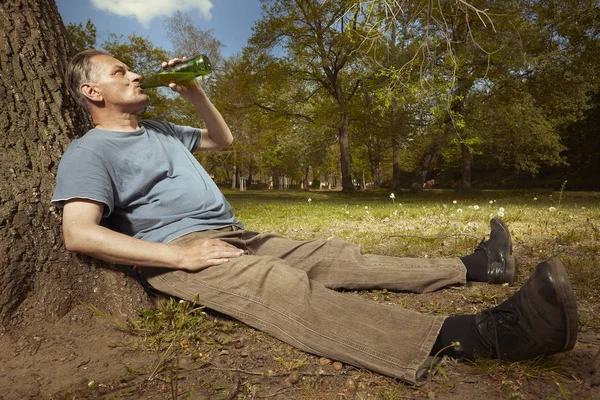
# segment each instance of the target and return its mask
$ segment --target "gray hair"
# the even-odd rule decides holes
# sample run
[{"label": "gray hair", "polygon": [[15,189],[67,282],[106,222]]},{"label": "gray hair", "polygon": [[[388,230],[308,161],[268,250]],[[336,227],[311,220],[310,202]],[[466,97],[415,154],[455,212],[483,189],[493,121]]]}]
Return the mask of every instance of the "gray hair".
[{"label": "gray hair", "polygon": [[89,49],[78,53],[71,60],[68,65],[66,72],[66,79],[67,87],[78,103],[87,107],[87,102],[85,96],[82,95],[80,91],[80,86],[84,83],[89,82],[96,78],[94,75],[96,70],[95,66],[91,61],[92,57],[99,55],[104,55],[111,56],[111,55],[103,51],[95,49]]}]

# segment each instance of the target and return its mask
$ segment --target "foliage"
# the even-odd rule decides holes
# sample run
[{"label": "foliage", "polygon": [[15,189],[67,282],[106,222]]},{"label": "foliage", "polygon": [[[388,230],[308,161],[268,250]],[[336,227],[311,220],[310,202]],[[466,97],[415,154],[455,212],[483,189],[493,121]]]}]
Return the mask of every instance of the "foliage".
[{"label": "foliage", "polygon": [[72,44],[74,53],[80,52],[84,50],[94,48],[96,45],[97,33],[97,29],[95,25],[89,18],[84,27],[82,21],[78,24],[70,23],[68,24],[67,29],[68,37]]},{"label": "foliage", "polygon": [[[365,1],[263,0],[263,15],[257,22],[247,48],[226,60],[219,54],[223,44],[180,12],[171,17],[166,26],[176,54],[207,53],[215,66],[215,73],[203,81],[208,94],[229,123],[236,140],[228,152],[198,156],[221,181],[233,180],[234,172],[267,181],[271,177],[285,176],[299,182],[309,170],[320,179],[342,175],[345,189],[372,182],[377,186],[406,185],[408,172],[415,172],[413,180],[436,178],[446,186],[467,185],[501,170],[506,174],[569,174],[580,164],[593,164],[594,155],[599,151],[594,134],[594,94],[600,92],[599,54],[599,6],[593,2],[528,0],[520,2],[505,0],[491,1],[375,0]],[[105,46],[141,72],[150,73],[166,56],[166,51],[158,55],[149,40],[137,37],[125,38],[112,35]],[[144,113],[145,118],[167,118],[174,122],[198,126],[203,125],[192,106],[160,88],[151,92],[152,104]],[[73,42],[94,41],[96,29],[89,20],[87,25],[70,26]],[[586,148],[588,142],[590,152],[579,152],[573,147]],[[338,151],[337,161],[331,159],[332,151]]]}]

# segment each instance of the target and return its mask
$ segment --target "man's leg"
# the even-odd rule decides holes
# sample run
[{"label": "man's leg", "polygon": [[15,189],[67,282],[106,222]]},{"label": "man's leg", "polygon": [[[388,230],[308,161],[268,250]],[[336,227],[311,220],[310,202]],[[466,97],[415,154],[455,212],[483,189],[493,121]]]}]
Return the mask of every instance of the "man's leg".
[{"label": "man's leg", "polygon": [[512,249],[512,242],[508,228],[501,220],[495,218],[490,221],[491,231],[489,240],[480,242],[473,254],[460,258],[410,258],[363,254],[357,245],[337,239],[319,239],[304,241],[294,240],[271,233],[263,234],[247,231],[219,232],[213,231],[213,237],[227,241],[246,250],[249,254],[282,258],[288,265],[305,270],[310,279],[322,282],[326,287],[365,290],[376,288],[421,293],[434,291],[449,285],[464,284],[466,280],[483,281],[494,283],[510,283],[514,281],[515,265]]},{"label": "man's leg", "polygon": [[[245,255],[218,266],[210,267],[196,273],[152,268],[145,268],[144,272],[150,284],[160,291],[191,301],[197,296],[201,304],[235,318],[255,328],[265,332],[299,349],[416,383],[418,375],[427,371],[429,355],[445,317],[425,315],[397,307],[380,304],[348,294],[339,293],[326,287],[323,283],[310,279],[306,271],[289,266],[285,260],[270,256]],[[187,235],[172,244],[182,244],[207,235],[201,232]]]}]

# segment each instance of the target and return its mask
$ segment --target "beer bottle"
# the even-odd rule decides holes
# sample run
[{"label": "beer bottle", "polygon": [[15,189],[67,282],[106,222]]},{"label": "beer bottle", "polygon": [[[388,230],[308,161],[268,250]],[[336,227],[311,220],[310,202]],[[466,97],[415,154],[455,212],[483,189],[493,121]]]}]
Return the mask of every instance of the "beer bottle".
[{"label": "beer bottle", "polygon": [[162,68],[155,74],[141,81],[140,86],[143,89],[153,88],[161,86],[167,86],[171,83],[183,83],[195,79],[196,77],[210,74],[212,70],[211,63],[206,55],[200,55],[186,61],[181,62],[169,67]]}]

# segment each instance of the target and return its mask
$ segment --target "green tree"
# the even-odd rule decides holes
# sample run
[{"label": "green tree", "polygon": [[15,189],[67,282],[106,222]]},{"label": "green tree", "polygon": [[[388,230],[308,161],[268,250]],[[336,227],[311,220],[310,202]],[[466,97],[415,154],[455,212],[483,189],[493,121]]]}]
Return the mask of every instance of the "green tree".
[{"label": "green tree", "polygon": [[360,42],[355,32],[362,28],[361,23],[364,19],[361,6],[357,6],[352,15],[347,12],[352,3],[350,0],[318,2],[313,0],[263,0],[264,17],[256,24],[250,43],[258,49],[269,50],[279,49],[287,54],[293,67],[288,74],[308,86],[314,94],[324,88],[336,105],[337,133],[340,150],[340,161],[343,191],[354,191],[354,186],[351,173],[352,165],[349,137],[349,125],[350,105],[360,83],[360,66],[358,61]]},{"label": "green tree", "polygon": [[96,48],[97,30],[95,25],[89,18],[84,27],[82,21],[79,24],[69,23],[67,29],[69,40],[71,41],[73,54],[80,52],[87,49]]}]

